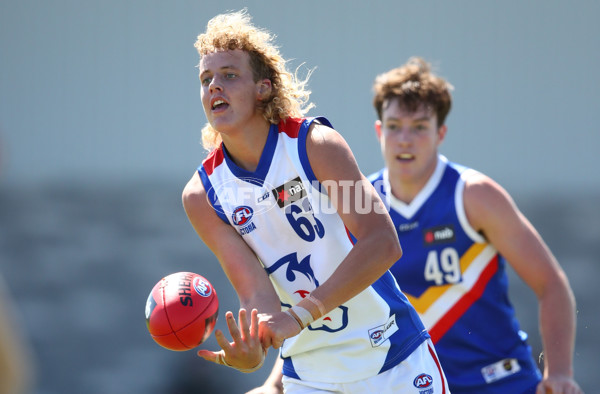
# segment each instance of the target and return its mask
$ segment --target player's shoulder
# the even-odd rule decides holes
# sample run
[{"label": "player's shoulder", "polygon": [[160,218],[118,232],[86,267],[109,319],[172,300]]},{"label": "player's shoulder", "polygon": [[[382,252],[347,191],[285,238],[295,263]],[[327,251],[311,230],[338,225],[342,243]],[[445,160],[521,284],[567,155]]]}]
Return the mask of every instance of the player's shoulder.
[{"label": "player's shoulder", "polygon": [[465,190],[471,189],[476,190],[488,187],[494,183],[495,183],[490,177],[479,171],[466,165],[449,160],[444,155],[440,154],[438,156],[439,159],[438,166],[441,162],[446,167],[447,171],[451,171],[455,173],[458,178],[464,183]]},{"label": "player's shoulder", "polygon": [[309,127],[308,134],[310,136],[309,140],[313,140],[313,142],[325,142],[333,140],[337,138],[342,136],[329,124],[324,123],[319,121],[320,120],[316,120],[311,123]]},{"label": "player's shoulder", "polygon": [[306,140],[306,156],[309,164],[317,180],[321,181],[326,180],[330,181],[353,180],[358,181],[364,177],[360,171],[353,153],[350,147],[346,141],[338,131],[327,125],[321,124],[311,124]]},{"label": "player's shoulder", "polygon": [[347,142],[339,131],[333,128],[330,124],[326,124],[315,121],[311,123],[308,131],[306,143],[307,151],[309,155],[316,156],[325,160],[329,161],[338,159],[345,160],[353,155]]},{"label": "player's shoulder", "polygon": [[493,216],[507,213],[513,205],[512,197],[509,194],[501,185],[489,176],[481,172],[473,170],[463,174],[465,184],[463,195],[464,205],[469,217],[487,218],[490,214]]},{"label": "player's shoulder", "polygon": [[206,201],[206,192],[203,184],[197,171],[196,170],[184,187],[182,193],[182,200],[184,207],[186,211],[190,210],[193,206],[198,206],[198,202]]},{"label": "player's shoulder", "polygon": [[471,193],[484,196],[489,193],[494,193],[500,190],[501,186],[494,180],[489,176],[479,171],[469,168],[462,172],[461,173],[461,177],[465,184],[465,192]]},{"label": "player's shoulder", "polygon": [[[356,165],[356,161],[353,153],[348,143],[336,129],[324,124],[313,123],[309,130],[306,141],[306,150],[309,161],[316,175],[320,168],[341,169],[353,170]],[[328,179],[327,175],[322,179]]]}]

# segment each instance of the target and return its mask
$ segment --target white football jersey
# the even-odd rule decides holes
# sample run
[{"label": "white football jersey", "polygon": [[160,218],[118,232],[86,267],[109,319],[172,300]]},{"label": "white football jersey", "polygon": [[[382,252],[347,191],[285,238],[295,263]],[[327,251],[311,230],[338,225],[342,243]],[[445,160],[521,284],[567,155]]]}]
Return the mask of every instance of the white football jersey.
[{"label": "white football jersey", "polygon": [[[353,247],[352,239],[324,189],[314,175],[306,153],[306,138],[311,123],[317,121],[316,127],[332,127],[326,119],[288,119],[278,125],[272,125],[257,169],[253,173],[240,168],[229,158],[223,144],[209,154],[198,170],[212,205],[221,219],[234,227],[259,258],[275,287],[284,310],[296,304],[329,278]],[[280,353],[284,360],[284,375],[298,379],[322,382],[351,382],[376,375],[400,363],[429,336],[417,314],[400,290],[391,274],[387,272],[379,280],[352,299],[311,324],[298,335],[285,341]]]}]

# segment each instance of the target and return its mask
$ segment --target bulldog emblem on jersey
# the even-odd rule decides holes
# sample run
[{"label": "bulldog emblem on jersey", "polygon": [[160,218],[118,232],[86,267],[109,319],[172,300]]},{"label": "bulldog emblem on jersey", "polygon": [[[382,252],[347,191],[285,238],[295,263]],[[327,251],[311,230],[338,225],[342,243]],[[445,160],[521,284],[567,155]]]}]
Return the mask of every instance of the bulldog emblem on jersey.
[{"label": "bulldog emblem on jersey", "polygon": [[301,199],[306,196],[306,190],[304,185],[302,182],[300,177],[297,177],[273,189],[272,192],[277,201],[280,208],[282,208],[292,203]]},{"label": "bulldog emblem on jersey", "polygon": [[[310,294],[310,292],[319,286],[319,282],[315,275],[311,265],[310,255],[300,259],[296,252],[294,252],[283,257],[270,266],[264,268],[269,276],[273,276],[276,282],[293,282],[297,289],[294,293],[304,298]],[[307,329],[311,331],[324,331],[332,333],[340,331],[344,329],[348,326],[348,307],[342,305],[329,312],[320,319],[310,324]],[[292,305],[281,302],[282,306],[291,308]]]}]

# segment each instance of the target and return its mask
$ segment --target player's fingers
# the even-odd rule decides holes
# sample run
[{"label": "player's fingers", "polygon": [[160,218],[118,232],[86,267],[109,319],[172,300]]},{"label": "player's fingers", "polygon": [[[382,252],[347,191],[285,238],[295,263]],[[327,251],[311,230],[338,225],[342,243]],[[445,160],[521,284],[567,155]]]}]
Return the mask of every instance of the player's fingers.
[{"label": "player's fingers", "polygon": [[275,335],[272,331],[267,329],[268,330],[259,330],[259,339],[263,349],[267,349],[270,347],[276,349],[280,348],[283,342],[283,338],[279,339],[277,335]]},{"label": "player's fingers", "polygon": [[232,312],[228,311],[226,314],[226,322],[230,333],[232,337],[234,342],[240,342],[241,340],[241,335],[232,313]]},{"label": "player's fingers", "polygon": [[583,392],[579,386],[574,380],[570,379],[563,385],[565,386],[560,389],[566,394],[583,394]]},{"label": "player's fingers", "polygon": [[201,350],[197,352],[198,356],[205,359],[205,360],[213,362],[220,365],[224,365],[229,366],[229,365],[225,360],[225,356],[224,351],[214,352],[213,352],[206,350]]},{"label": "player's fingers", "polygon": [[215,338],[220,347],[225,351],[231,351],[231,345],[230,343],[221,330],[216,330],[215,333]]},{"label": "player's fingers", "polygon": [[536,394],[553,394],[554,392],[551,386],[552,385],[547,384],[547,382],[542,382],[538,387]]},{"label": "player's fingers", "polygon": [[239,311],[238,321],[239,327],[239,329],[241,332],[242,339],[247,340],[249,337],[249,326],[247,318],[247,314],[246,309],[242,308]]},{"label": "player's fingers", "polygon": [[253,338],[257,338],[258,336],[258,310],[254,308],[251,312],[251,317],[250,334]]},{"label": "player's fingers", "polygon": [[272,345],[274,349],[278,349],[282,346],[283,342],[283,340],[280,340],[276,338],[272,338],[271,341]]},{"label": "player's fingers", "polygon": [[545,390],[543,381],[539,383],[538,383],[535,394],[545,394]]},{"label": "player's fingers", "polygon": [[215,352],[207,350],[200,350],[196,352],[198,356],[208,361],[210,361],[214,363],[218,363],[218,359],[221,352]]},{"label": "player's fingers", "polygon": [[267,334],[266,330],[259,330],[259,339],[263,348],[266,349],[267,349],[272,346],[271,340],[271,336],[268,334]]},{"label": "player's fingers", "polygon": [[215,362],[220,365],[224,365],[229,366],[229,365],[225,360],[225,355],[223,351],[217,353],[216,361]]}]

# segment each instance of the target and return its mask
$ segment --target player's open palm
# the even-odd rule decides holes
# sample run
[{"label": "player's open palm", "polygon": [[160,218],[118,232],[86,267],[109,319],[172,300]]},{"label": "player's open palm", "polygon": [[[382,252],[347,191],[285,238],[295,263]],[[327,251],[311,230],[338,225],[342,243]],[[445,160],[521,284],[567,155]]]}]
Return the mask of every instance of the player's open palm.
[{"label": "player's open palm", "polygon": [[250,324],[248,324],[247,312],[243,308],[239,310],[238,326],[236,323],[232,312],[228,311],[225,315],[229,331],[233,341],[229,342],[221,330],[215,330],[215,337],[222,350],[217,352],[206,350],[198,350],[197,355],[209,361],[229,366],[244,372],[250,372],[256,368],[260,367],[264,361],[265,354],[258,335],[258,312],[255,308],[251,313]]},{"label": "player's open palm", "polygon": [[567,376],[550,376],[544,379],[540,383],[537,388],[536,394],[583,394],[583,392],[576,382],[571,378]]}]

